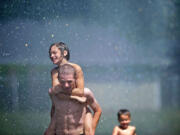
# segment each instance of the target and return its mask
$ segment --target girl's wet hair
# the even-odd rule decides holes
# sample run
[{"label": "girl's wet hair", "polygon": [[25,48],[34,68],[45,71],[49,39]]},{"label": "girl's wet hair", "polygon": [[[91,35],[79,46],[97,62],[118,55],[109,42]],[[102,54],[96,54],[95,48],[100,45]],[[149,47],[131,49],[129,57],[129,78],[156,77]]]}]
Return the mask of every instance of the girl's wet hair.
[{"label": "girl's wet hair", "polygon": [[60,50],[63,55],[65,50],[66,52],[67,50],[67,55],[63,57],[67,59],[65,60],[69,60],[70,58],[70,53],[69,49],[65,43],[61,42],[58,43],[55,43],[51,44],[50,48],[49,49],[49,57],[51,55],[50,52],[52,47],[55,46]]}]

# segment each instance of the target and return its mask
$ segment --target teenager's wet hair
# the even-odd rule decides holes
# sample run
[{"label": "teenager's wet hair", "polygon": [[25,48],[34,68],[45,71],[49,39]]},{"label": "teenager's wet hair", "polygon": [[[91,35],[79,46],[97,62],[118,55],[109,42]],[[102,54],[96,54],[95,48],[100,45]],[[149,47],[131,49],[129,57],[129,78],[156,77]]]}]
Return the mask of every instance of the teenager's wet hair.
[{"label": "teenager's wet hair", "polygon": [[127,116],[131,117],[130,111],[126,109],[120,109],[117,114],[118,120],[120,120],[120,116],[123,115],[129,115]]},{"label": "teenager's wet hair", "polygon": [[63,57],[67,59],[65,60],[69,60],[70,58],[70,53],[69,49],[65,43],[61,42],[58,43],[55,43],[51,44],[50,48],[49,49],[49,57],[51,55],[50,52],[52,47],[55,46],[60,50],[63,55],[65,50],[66,52],[67,50],[67,55]]},{"label": "teenager's wet hair", "polygon": [[69,64],[65,64],[61,65],[58,69],[58,78],[60,81],[60,75],[64,74],[65,75],[73,74],[74,78],[76,78],[76,72],[73,66]]}]

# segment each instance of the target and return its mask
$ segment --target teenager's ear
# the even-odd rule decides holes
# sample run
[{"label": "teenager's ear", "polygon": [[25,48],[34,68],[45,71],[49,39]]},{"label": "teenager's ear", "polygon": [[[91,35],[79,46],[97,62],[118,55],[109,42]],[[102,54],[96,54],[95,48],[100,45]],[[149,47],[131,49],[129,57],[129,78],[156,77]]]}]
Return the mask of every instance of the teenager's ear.
[{"label": "teenager's ear", "polygon": [[67,56],[68,53],[65,49],[64,52],[64,56]]}]

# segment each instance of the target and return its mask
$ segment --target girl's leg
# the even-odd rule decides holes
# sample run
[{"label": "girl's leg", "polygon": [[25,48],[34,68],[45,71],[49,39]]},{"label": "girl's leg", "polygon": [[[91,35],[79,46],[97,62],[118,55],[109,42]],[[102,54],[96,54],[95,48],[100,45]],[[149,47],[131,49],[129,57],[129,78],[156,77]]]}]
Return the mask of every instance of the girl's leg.
[{"label": "girl's leg", "polygon": [[92,126],[93,115],[92,114],[89,108],[87,106],[87,110],[85,118],[85,135],[93,135]]}]

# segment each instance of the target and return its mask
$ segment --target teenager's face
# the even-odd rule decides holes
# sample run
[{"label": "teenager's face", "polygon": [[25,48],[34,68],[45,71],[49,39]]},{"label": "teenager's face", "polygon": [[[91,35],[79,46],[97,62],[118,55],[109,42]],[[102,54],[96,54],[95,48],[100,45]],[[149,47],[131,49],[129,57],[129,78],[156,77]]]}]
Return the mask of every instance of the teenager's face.
[{"label": "teenager's face", "polygon": [[63,58],[63,56],[60,50],[61,49],[58,49],[55,45],[51,47],[50,54],[50,58],[53,63],[54,64],[58,65],[62,62]]},{"label": "teenager's face", "polygon": [[120,123],[121,128],[125,129],[128,128],[129,123],[130,125],[131,120],[129,115],[122,114],[120,117],[119,121]]},{"label": "teenager's face", "polygon": [[59,79],[62,88],[64,89],[62,90],[66,90],[70,91],[75,88],[75,79],[73,74],[61,74],[60,77],[60,81]]}]

